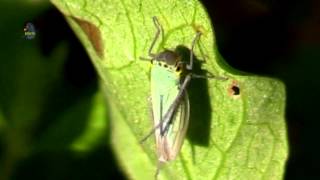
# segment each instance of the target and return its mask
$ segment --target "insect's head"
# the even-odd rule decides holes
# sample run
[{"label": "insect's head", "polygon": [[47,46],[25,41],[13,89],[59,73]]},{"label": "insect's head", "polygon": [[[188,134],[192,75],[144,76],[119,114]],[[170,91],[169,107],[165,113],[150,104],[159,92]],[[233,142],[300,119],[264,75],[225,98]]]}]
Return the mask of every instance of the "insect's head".
[{"label": "insect's head", "polygon": [[176,52],[171,50],[165,49],[165,50],[157,54],[153,57],[153,60],[159,64],[161,66],[163,66],[172,69],[178,73],[180,74],[183,71],[184,67],[184,63],[181,62],[181,56]]},{"label": "insect's head", "polygon": [[159,53],[154,56],[154,60],[163,62],[167,64],[168,65],[174,66],[179,60],[180,62],[181,57],[176,52],[169,50],[165,49],[167,50],[165,50]]}]

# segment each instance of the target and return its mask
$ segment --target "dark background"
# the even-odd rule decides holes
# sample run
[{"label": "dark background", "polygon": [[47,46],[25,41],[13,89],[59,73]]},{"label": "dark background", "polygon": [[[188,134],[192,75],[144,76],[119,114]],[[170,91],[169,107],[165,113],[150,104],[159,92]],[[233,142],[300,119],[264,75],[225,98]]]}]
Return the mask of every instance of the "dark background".
[{"label": "dark background", "polygon": [[[319,101],[320,83],[317,72],[320,65],[320,1],[316,0],[277,0],[223,0],[207,1],[202,1],[209,12],[216,33],[216,37],[219,50],[223,57],[232,67],[247,72],[279,78],[286,84],[287,96],[287,102],[286,113],[290,152],[285,175],[285,179],[320,179],[318,131],[320,123],[317,112]],[[31,137],[32,141],[30,146],[36,142],[55,121],[56,114],[72,105],[79,99],[92,97],[97,90],[97,77],[85,51],[58,10],[50,4],[33,5],[20,3],[7,3],[1,2],[0,7],[1,19],[0,30],[2,37],[0,68],[1,72],[0,81],[0,103],[3,115],[8,115],[10,100],[10,83],[11,77],[3,76],[12,73],[11,62],[6,59],[18,54],[22,46],[27,46],[19,41],[11,38],[19,32],[10,31],[16,27],[21,27],[21,35],[24,23],[29,21],[35,24],[37,31],[37,35],[30,45],[39,49],[40,53],[45,57],[45,61],[54,61],[52,53],[59,44],[64,43],[68,47],[65,60],[61,70],[62,75],[53,84],[47,101],[46,108],[40,116],[47,121],[39,123],[33,129]],[[105,179],[109,178],[120,179],[124,178],[116,164],[110,147],[102,143],[83,155],[77,155],[66,149],[62,148],[39,150],[28,156],[16,157],[19,161],[7,168],[11,179]],[[8,154],[8,133],[0,128],[0,162],[2,162]],[[81,131],[81,117],[79,117],[77,130]],[[106,133],[102,142],[109,137]],[[20,72],[15,72],[18,76]]]},{"label": "dark background", "polygon": [[227,0],[226,1],[218,0],[212,2],[204,1],[214,24],[219,51],[228,63],[234,68],[253,73],[270,76],[281,79],[285,83],[287,94],[286,120],[287,124],[290,150],[289,159],[287,163],[285,177],[287,179],[320,179],[319,133],[320,119],[317,112],[319,107],[319,97],[320,83],[319,79],[320,55],[320,1],[316,0],[308,0],[304,1],[300,0],[241,0],[237,1]]}]

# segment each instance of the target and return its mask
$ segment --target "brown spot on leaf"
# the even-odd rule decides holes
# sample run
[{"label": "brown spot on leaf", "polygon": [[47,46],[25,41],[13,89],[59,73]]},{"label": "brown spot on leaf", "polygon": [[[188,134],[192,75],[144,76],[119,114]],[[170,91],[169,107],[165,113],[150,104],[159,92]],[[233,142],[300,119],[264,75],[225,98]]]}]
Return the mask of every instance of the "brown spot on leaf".
[{"label": "brown spot on leaf", "polygon": [[75,21],[82,29],[84,31],[88,38],[95,50],[98,56],[101,58],[103,57],[103,44],[100,31],[97,26],[85,20],[80,19],[73,17],[72,17]]}]

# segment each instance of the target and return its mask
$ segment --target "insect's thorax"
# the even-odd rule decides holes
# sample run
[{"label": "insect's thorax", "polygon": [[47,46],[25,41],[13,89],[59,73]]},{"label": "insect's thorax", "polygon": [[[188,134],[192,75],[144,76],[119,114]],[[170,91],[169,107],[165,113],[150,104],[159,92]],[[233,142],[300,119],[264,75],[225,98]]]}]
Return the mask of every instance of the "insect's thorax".
[{"label": "insect's thorax", "polygon": [[172,103],[173,99],[177,96],[179,90],[180,84],[180,75],[179,75],[167,68],[161,67],[157,65],[154,65],[151,69],[151,95],[153,100],[160,101],[160,96],[162,96],[163,100],[163,105],[166,105],[166,102],[171,103]]}]

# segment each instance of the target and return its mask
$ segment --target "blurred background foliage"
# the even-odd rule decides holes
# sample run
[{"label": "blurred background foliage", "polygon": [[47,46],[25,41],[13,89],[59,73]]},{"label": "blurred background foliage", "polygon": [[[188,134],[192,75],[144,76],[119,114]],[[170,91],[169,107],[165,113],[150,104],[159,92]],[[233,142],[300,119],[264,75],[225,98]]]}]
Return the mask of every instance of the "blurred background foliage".
[{"label": "blurred background foliage", "polygon": [[[0,173],[0,179],[105,179],[111,176],[122,178],[119,170],[116,166],[108,141],[108,124],[104,97],[98,90],[98,82],[96,74],[86,53],[60,13],[48,1],[27,1],[5,2],[1,1],[0,3],[2,43],[0,58]],[[30,40],[25,39],[23,28],[28,21],[36,26],[36,35],[34,39]]]},{"label": "blurred background foliage", "polygon": [[[98,87],[98,79],[93,67],[85,51],[58,10],[47,1],[33,0],[26,1],[0,1],[0,30],[1,34],[0,73],[0,179],[106,179],[111,177],[115,179],[125,179],[115,160],[110,146],[108,142],[108,126],[107,110],[104,98]],[[317,77],[320,65],[320,1],[316,0],[277,0],[218,0],[210,1],[202,0],[211,17],[216,34],[219,51],[229,64],[235,68],[252,73],[280,78],[287,86],[287,123],[289,132],[290,154],[285,179],[319,179],[320,161],[318,138],[320,123],[317,111],[319,100],[320,82]],[[36,37],[31,40],[25,40],[23,28],[26,22],[32,22],[36,28]]]}]

